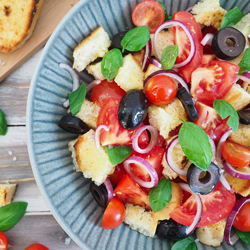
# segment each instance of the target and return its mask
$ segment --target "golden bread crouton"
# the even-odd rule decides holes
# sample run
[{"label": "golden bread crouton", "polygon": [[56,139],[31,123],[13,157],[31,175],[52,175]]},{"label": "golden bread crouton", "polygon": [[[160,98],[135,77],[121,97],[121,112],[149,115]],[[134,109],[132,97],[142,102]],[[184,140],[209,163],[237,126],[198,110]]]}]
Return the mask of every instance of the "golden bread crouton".
[{"label": "golden bread crouton", "polygon": [[99,27],[88,35],[74,50],[73,55],[74,59],[73,68],[80,72],[80,71],[84,70],[89,63],[94,61],[95,59],[99,57],[103,57],[108,51],[109,46],[111,45],[111,41],[108,34],[102,27],[103,26],[99,26]]},{"label": "golden bread crouton", "polygon": [[197,3],[193,8],[191,12],[194,16],[196,20],[199,24],[202,24],[208,26],[212,26],[217,29],[220,27],[220,24],[223,18],[227,11],[220,7],[220,3],[219,0],[201,0],[201,2]]},{"label": "golden bread crouton", "polygon": [[101,62],[100,62],[93,64],[89,64],[86,68],[87,72],[92,75],[93,75],[96,80],[103,80],[106,78],[102,75],[101,68]]},{"label": "golden bread crouton", "polygon": [[249,125],[245,125],[240,123],[238,129],[236,133],[232,132],[230,136],[229,135],[229,140],[230,140],[243,145],[250,148],[250,127]]},{"label": "golden bread crouton", "polygon": [[200,242],[206,245],[215,247],[219,247],[222,242],[224,238],[224,232],[227,218],[226,218],[222,220],[221,221],[211,225],[202,227],[197,227],[196,230],[196,235]]},{"label": "golden bread crouton", "polygon": [[187,116],[184,108],[182,104],[177,97],[170,104],[159,106],[155,105],[151,105],[148,110],[149,119],[149,123],[155,127],[159,130],[161,135],[166,139],[169,137],[169,132],[174,129],[179,125],[182,123],[180,119],[187,121]]},{"label": "golden bread crouton", "polygon": [[250,33],[250,24],[249,26],[250,20],[250,13],[249,13],[243,17],[240,21],[233,26],[233,27],[237,29],[245,36],[247,44],[249,44],[248,38],[247,38]]},{"label": "golden bread crouton", "polygon": [[239,64],[243,58],[245,51],[245,49],[239,56],[229,61],[228,62],[238,65],[239,65]]},{"label": "golden bread crouton", "polygon": [[77,171],[82,171],[85,178],[90,178],[94,181],[96,185],[100,185],[106,180],[107,176],[113,173],[115,167],[110,162],[107,154],[104,147],[101,146],[99,150],[95,147],[94,136],[95,132],[91,129],[85,134],[79,136],[77,140],[71,141],[69,144],[69,149],[72,153],[73,162]]},{"label": "golden bread crouton", "polygon": [[142,68],[138,61],[137,61],[130,53],[123,58],[123,66],[119,68],[116,78],[115,76],[115,81],[123,90],[127,91],[133,89],[143,90],[143,82],[144,72],[143,74]]},{"label": "golden bread crouton", "polygon": [[161,70],[161,68],[159,68],[156,66],[152,64],[149,64],[147,69],[144,75],[144,80],[150,75],[155,72]]},{"label": "golden bread crouton", "polygon": [[0,184],[0,206],[5,206],[7,204],[11,203],[12,199],[13,201],[13,196],[15,195],[17,184]]},{"label": "golden bread crouton", "polygon": [[134,206],[131,204],[126,204],[125,206],[126,210],[126,214],[125,217],[124,222],[129,225],[130,228],[139,232],[147,236],[152,237],[155,235],[156,230],[158,222],[158,220],[154,220],[152,217],[152,212],[150,211],[145,211],[142,207],[138,206]]}]

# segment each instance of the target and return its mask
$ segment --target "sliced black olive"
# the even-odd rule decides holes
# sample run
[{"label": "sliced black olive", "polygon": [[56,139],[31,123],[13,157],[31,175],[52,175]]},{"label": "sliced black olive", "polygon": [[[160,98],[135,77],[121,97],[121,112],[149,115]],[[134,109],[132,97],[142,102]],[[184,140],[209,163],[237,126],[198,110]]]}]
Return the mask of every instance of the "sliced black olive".
[{"label": "sliced black olive", "polygon": [[219,58],[225,60],[231,60],[237,57],[242,53],[245,48],[246,42],[245,36],[238,30],[232,27],[225,27],[220,30],[214,35],[211,46],[213,53]]},{"label": "sliced black olive", "polygon": [[103,184],[99,186],[98,186],[93,182],[91,182],[90,186],[90,190],[93,196],[96,201],[100,206],[105,208],[107,204],[108,200],[108,195],[107,190],[104,184]]},{"label": "sliced black olive", "polygon": [[70,114],[63,116],[60,121],[59,120],[58,126],[66,131],[76,134],[83,134],[89,131],[89,128],[87,124],[83,122],[80,118],[73,116]]},{"label": "sliced black olive", "polygon": [[141,125],[147,114],[148,108],[148,100],[146,96],[142,91],[134,89],[132,89],[127,92],[122,98],[119,104],[118,113],[118,119],[122,127],[126,129],[134,129],[139,126]]},{"label": "sliced black olive", "polygon": [[250,125],[250,110],[240,110],[242,111],[238,111],[238,114],[240,119],[240,123],[247,125]]},{"label": "sliced black olive", "polygon": [[[117,48],[121,50],[122,51],[121,41],[127,32],[128,31],[125,31],[121,32],[115,35],[112,39],[111,45],[109,49]],[[130,52],[126,50],[122,53],[125,55],[130,53]]]},{"label": "sliced black olive", "polygon": [[193,192],[198,194],[205,195],[211,192],[216,186],[217,185],[220,178],[220,172],[218,167],[212,162],[211,162],[210,166],[206,172],[197,167],[193,164],[191,164],[187,172],[187,181],[190,187]]},{"label": "sliced black olive", "polygon": [[171,219],[168,220],[164,220],[159,223],[156,230],[156,235],[160,238],[164,239],[168,239],[177,241],[185,238],[189,236],[186,233],[186,229],[189,227],[178,223]]},{"label": "sliced black olive", "polygon": [[184,87],[180,87],[177,92],[177,96],[182,103],[184,107],[187,114],[189,120],[193,122],[199,118],[199,116],[196,109],[192,99],[190,95]]}]

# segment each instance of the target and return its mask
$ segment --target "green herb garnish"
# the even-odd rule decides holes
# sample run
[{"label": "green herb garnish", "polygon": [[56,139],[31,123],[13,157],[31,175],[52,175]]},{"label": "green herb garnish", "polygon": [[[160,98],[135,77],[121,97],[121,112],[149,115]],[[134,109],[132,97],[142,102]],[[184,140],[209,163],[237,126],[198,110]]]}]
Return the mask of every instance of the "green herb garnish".
[{"label": "green herb garnish", "polygon": [[226,13],[222,20],[220,25],[220,29],[227,27],[230,27],[234,25],[240,21],[244,16],[242,12],[240,11],[238,7],[236,7],[232,9]]},{"label": "green herb garnish", "polygon": [[108,146],[105,146],[106,152],[112,165],[116,165],[123,162],[125,159],[129,157],[132,151],[132,147],[126,146],[122,146],[109,148]]},{"label": "green herb garnish", "polygon": [[165,14],[165,18],[164,21],[167,21],[172,19],[172,18],[170,15],[169,17],[165,6],[163,2],[159,2],[163,9]]},{"label": "green herb garnish", "polygon": [[4,114],[0,108],[0,135],[6,135],[7,131],[7,122]]},{"label": "green herb garnish", "polygon": [[189,236],[189,237],[182,240],[178,241],[172,246],[171,250],[197,250],[197,246],[195,241],[193,237]]},{"label": "green herb garnish", "polygon": [[244,232],[237,229],[236,228],[236,233],[237,233],[241,240],[247,244],[250,244],[250,232]]},{"label": "green herb garnish", "polygon": [[178,57],[178,52],[179,50],[178,45],[170,45],[165,48],[164,49],[161,56],[161,63],[164,69],[167,70],[172,68],[176,61],[177,55]]},{"label": "green herb garnish", "polygon": [[239,64],[239,74],[240,76],[243,72],[247,71],[246,72],[250,71],[250,48],[247,48],[245,51],[243,58]]},{"label": "green herb garnish", "polygon": [[73,116],[77,114],[80,110],[83,103],[85,99],[86,93],[86,86],[83,82],[79,87],[78,89],[73,92],[69,93],[70,109],[71,112]]}]

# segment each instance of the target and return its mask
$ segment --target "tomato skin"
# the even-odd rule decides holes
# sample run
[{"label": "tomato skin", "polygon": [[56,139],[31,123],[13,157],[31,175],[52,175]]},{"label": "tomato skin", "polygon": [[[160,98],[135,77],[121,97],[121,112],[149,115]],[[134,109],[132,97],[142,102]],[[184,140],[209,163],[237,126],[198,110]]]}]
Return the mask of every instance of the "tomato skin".
[{"label": "tomato skin", "polygon": [[0,231],[0,249],[5,250],[7,250],[8,246],[8,242],[7,237],[4,233]]},{"label": "tomato skin", "polygon": [[25,248],[25,250],[49,250],[49,248],[47,248],[47,247],[43,245],[38,243],[33,243],[35,244],[32,244]]},{"label": "tomato skin", "polygon": [[248,202],[244,204],[237,214],[235,219],[233,223],[233,226],[237,229],[241,231],[248,232],[250,232],[250,202]]},{"label": "tomato skin", "polygon": [[250,149],[245,146],[242,145],[232,141],[227,140],[223,143],[222,148],[222,155],[225,160],[233,166],[236,167],[244,167],[250,164]]},{"label": "tomato skin", "polygon": [[163,75],[157,75],[153,77],[152,77],[148,83],[146,87],[146,92],[145,90],[146,95],[151,103],[158,105],[165,105],[170,103],[175,97],[177,93],[177,88],[176,84],[173,79],[167,76]]},{"label": "tomato skin", "polygon": [[165,14],[163,9],[161,5],[156,1],[148,0],[144,0],[136,5],[132,13],[132,20],[135,26],[140,26],[144,25],[148,26],[151,34],[155,32],[159,26],[163,23],[165,18]]},{"label": "tomato skin", "polygon": [[127,173],[123,165],[123,163],[118,164],[115,168],[115,170],[113,174],[109,176],[109,178],[111,182],[113,185],[117,185],[126,173]]}]

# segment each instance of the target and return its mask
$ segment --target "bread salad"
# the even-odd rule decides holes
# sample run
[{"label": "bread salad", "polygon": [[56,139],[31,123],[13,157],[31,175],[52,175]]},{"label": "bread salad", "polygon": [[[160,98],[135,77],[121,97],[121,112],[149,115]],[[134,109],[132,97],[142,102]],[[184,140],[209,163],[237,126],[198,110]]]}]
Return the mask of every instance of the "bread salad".
[{"label": "bread salad", "polygon": [[[105,229],[117,228],[123,221],[133,229],[147,236],[177,241],[171,249],[180,249],[181,245],[188,249],[197,249],[196,242],[218,247],[224,239],[230,246],[239,240],[250,245],[250,72],[250,52],[248,35],[250,35],[250,14],[245,15],[236,7],[228,11],[222,8],[218,0],[203,0],[185,11],[180,11],[169,16],[163,3],[152,0],[145,0],[138,3],[133,10],[131,18],[136,28],[116,34],[112,39],[102,26],[98,27],[75,48],[73,53],[74,63],[72,67],[63,62],[58,65],[69,72],[73,79],[73,89],[63,105],[70,111],[59,121],[59,127],[79,136],[69,144],[75,169],[82,172],[85,178],[91,178],[90,190],[97,203],[105,209],[101,225]],[[78,74],[84,69],[96,79],[90,84],[82,83]]]}]

